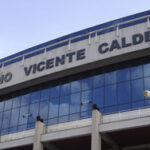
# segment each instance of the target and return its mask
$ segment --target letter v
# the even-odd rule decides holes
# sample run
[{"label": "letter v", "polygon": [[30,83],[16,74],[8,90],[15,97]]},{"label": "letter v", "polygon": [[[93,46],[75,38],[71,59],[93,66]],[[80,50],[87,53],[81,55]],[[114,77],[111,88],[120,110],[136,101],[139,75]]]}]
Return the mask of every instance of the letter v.
[{"label": "letter v", "polygon": [[33,67],[33,66],[32,64],[29,68],[25,67],[24,66],[25,75],[28,76],[30,74]]}]

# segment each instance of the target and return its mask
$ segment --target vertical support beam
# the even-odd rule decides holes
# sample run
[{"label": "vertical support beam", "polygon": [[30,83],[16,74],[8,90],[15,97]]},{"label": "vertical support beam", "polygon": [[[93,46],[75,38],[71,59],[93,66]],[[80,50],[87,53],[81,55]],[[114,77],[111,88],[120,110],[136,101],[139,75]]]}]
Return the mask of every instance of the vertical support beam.
[{"label": "vertical support beam", "polygon": [[43,150],[43,145],[40,141],[40,137],[42,133],[43,135],[44,131],[44,125],[43,120],[40,119],[40,117],[37,117],[37,119],[35,127],[34,144],[33,142],[33,150]]},{"label": "vertical support beam", "polygon": [[99,133],[99,127],[101,116],[100,112],[99,111],[99,110],[96,105],[93,105],[92,116],[92,126],[91,141],[91,150],[101,150],[101,135]]}]

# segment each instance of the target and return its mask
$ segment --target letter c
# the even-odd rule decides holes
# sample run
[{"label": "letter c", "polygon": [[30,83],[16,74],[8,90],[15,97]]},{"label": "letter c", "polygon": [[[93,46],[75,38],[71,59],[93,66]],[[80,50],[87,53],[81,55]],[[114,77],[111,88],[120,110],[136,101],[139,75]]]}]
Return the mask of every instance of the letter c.
[{"label": "letter c", "polygon": [[108,45],[108,43],[102,43],[99,47],[98,49],[99,53],[103,54],[109,51],[109,48],[107,47]]}]

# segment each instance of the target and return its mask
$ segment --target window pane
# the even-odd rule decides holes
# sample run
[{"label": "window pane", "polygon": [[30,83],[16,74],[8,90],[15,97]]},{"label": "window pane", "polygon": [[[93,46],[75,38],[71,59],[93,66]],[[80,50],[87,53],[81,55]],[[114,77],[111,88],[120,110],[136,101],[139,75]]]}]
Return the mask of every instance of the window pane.
[{"label": "window pane", "polygon": [[12,107],[12,99],[5,101],[5,105],[4,110],[10,110]]},{"label": "window pane", "polygon": [[49,109],[49,118],[53,118],[58,116],[59,100],[59,98],[54,98],[56,99],[51,99],[50,102],[49,106],[50,104]]},{"label": "window pane", "polygon": [[150,76],[150,62],[149,64],[145,64],[143,65],[144,71],[144,76],[147,77],[145,76]]},{"label": "window pane", "polygon": [[28,117],[28,121],[30,121],[27,123],[33,123],[34,121],[34,124],[39,113],[39,103],[34,103],[36,104],[31,104],[29,110],[30,108],[29,113],[29,114],[33,114],[32,115],[31,117]]},{"label": "window pane", "polygon": [[131,101],[130,98],[131,100],[130,96],[131,98],[130,94],[130,90],[131,92],[130,87],[130,82],[126,82],[118,84],[118,102],[119,104],[123,104],[127,103]]},{"label": "window pane", "polygon": [[29,106],[25,106],[20,108],[19,121],[19,125],[26,124],[28,119],[28,114],[29,114],[28,110]]},{"label": "window pane", "polygon": [[51,90],[51,95],[50,93],[51,98],[59,97],[60,90],[60,86],[55,86],[57,87],[53,87],[49,90]]},{"label": "window pane", "polygon": [[139,109],[139,108],[143,108],[144,106],[144,101],[139,101],[141,102],[136,102],[132,104],[132,108]]},{"label": "window pane", "polygon": [[73,94],[71,95],[70,108],[70,113],[72,114],[73,113],[80,112],[80,93],[75,93],[77,94]]},{"label": "window pane", "polygon": [[81,97],[81,111],[86,111],[91,109],[92,108],[91,104],[92,106],[91,102],[92,104],[92,91],[90,90],[80,93],[82,94]]},{"label": "window pane", "polygon": [[125,81],[129,80],[130,78],[129,68],[125,68],[125,69],[118,70],[118,75],[117,73],[118,77],[118,82]]},{"label": "window pane", "polygon": [[92,81],[91,77],[83,79],[82,80],[82,90],[86,90],[92,88]]},{"label": "window pane", "polygon": [[113,113],[117,112],[117,106],[110,106],[112,107],[107,107],[104,109],[105,111],[104,110],[105,114],[109,113]]},{"label": "window pane", "polygon": [[98,89],[94,89],[93,92],[93,104],[97,104],[98,107],[101,108],[104,106],[104,88],[96,88]]},{"label": "window pane", "polygon": [[[150,77],[146,77],[148,78],[144,78],[144,85],[145,89],[143,90],[150,90]],[[150,98],[146,97],[144,98],[148,99]]]},{"label": "window pane", "polygon": [[143,72],[141,64],[140,66],[136,66],[131,68],[131,79],[135,79],[140,78],[143,76]]},{"label": "window pane", "polygon": [[14,108],[20,107],[20,97],[15,97],[17,98],[13,98],[13,108]]},{"label": "window pane", "polygon": [[94,88],[103,86],[104,84],[104,78],[103,74],[99,74],[101,75],[97,75],[93,77],[93,84]]},{"label": "window pane", "polygon": [[116,90],[116,85],[113,85],[105,87],[105,106],[110,106],[118,104],[117,103]]},{"label": "window pane", "polygon": [[34,103],[39,101],[40,99],[40,91],[36,91],[36,92],[31,93],[31,103]]},{"label": "window pane", "polygon": [[140,80],[133,80],[131,83],[132,87],[131,85],[132,89],[132,100],[135,101],[139,100],[143,100],[144,98],[143,91],[144,93],[143,83],[143,79],[138,79]]},{"label": "window pane", "polygon": [[28,105],[30,102],[30,94],[25,94],[27,95],[22,96],[21,105],[23,106],[24,105]]},{"label": "window pane", "polygon": [[10,118],[11,112],[12,111],[6,111],[5,113],[4,111],[3,118],[2,129],[5,129],[9,127]]},{"label": "window pane", "polygon": [[0,112],[0,128],[1,130],[2,120],[2,114],[4,113]]},{"label": "window pane", "polygon": [[71,82],[71,92],[73,93],[80,92],[81,89],[80,80],[75,81]]},{"label": "window pane", "polygon": [[10,127],[13,127],[17,126],[18,122],[19,112],[19,108],[17,109],[12,110],[11,115],[11,120]]},{"label": "window pane", "polygon": [[43,101],[44,100],[48,100],[50,95],[50,93],[49,89],[43,89],[45,90],[41,90],[41,100]]},{"label": "window pane", "polygon": [[70,96],[64,96],[66,97],[61,97],[60,100],[59,115],[60,116],[67,115],[69,112],[69,104]]},{"label": "window pane", "polygon": [[61,96],[64,96],[69,94],[70,92],[70,83],[66,83],[66,84],[61,85]]},{"label": "window pane", "polygon": [[40,105],[40,114],[39,114],[41,118],[45,120],[46,119],[48,119],[48,110],[49,102],[47,101],[43,101],[45,102],[41,102]]},{"label": "window pane", "polygon": [[129,103],[127,104],[120,105],[118,106],[119,108],[118,107],[119,111],[131,110],[131,104]]},{"label": "window pane", "polygon": [[105,73],[105,84],[108,85],[106,84],[111,84],[116,83],[116,71],[111,72]]},{"label": "window pane", "polygon": [[0,112],[3,111],[4,107],[4,102],[0,102]]}]

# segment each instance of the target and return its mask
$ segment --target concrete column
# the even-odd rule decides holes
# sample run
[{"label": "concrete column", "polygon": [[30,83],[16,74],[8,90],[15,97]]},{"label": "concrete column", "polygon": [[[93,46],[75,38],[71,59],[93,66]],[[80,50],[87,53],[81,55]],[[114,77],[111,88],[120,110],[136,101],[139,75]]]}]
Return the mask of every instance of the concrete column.
[{"label": "concrete column", "polygon": [[101,143],[102,145],[101,139],[101,135],[99,133],[99,127],[101,116],[101,115],[97,107],[95,106],[97,105],[93,105],[92,116],[92,126],[91,141],[91,150],[101,150]]},{"label": "concrete column", "polygon": [[40,137],[42,133],[43,135],[44,131],[44,124],[42,120],[38,117],[37,118],[37,119],[35,127],[34,144],[33,142],[33,150],[43,150],[43,145],[40,141]]}]

